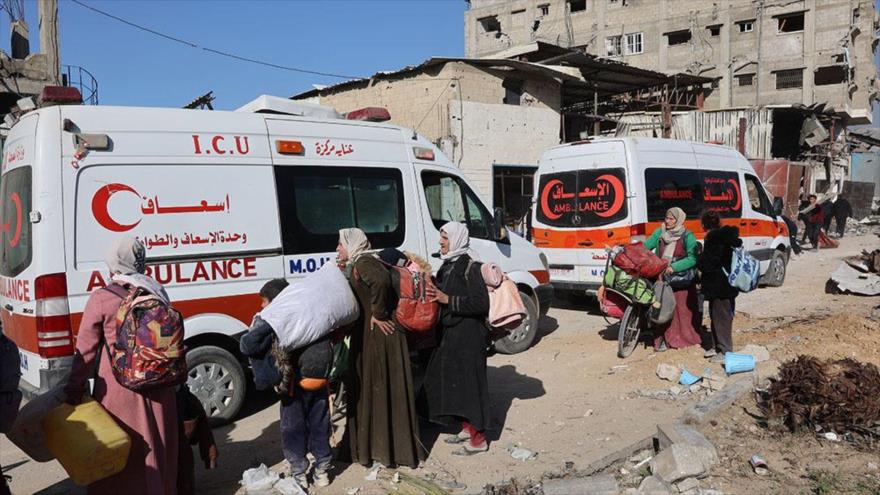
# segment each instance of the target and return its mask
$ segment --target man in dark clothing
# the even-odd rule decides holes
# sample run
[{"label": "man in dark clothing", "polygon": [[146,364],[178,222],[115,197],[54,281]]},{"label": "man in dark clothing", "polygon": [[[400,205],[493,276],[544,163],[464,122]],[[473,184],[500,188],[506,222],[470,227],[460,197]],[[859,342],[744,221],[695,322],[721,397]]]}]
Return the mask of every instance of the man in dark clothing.
[{"label": "man in dark clothing", "polygon": [[817,204],[817,195],[809,195],[809,204],[806,209],[800,210],[803,215],[806,226],[806,235],[809,239],[812,245],[813,250],[819,250],[819,235],[824,221],[824,217],[821,205]]},{"label": "man in dark clothing", "polygon": [[792,250],[795,255],[800,255],[803,250],[800,245],[797,239],[798,229],[797,223],[789,217],[782,215],[782,220],[786,223],[789,233],[790,243]]},{"label": "man in dark clothing", "polygon": [[853,215],[852,207],[850,203],[846,198],[839,196],[836,202],[834,203],[832,211],[836,224],[836,230],[839,237],[843,237],[845,233],[847,219]]},{"label": "man in dark clothing", "polygon": [[833,203],[830,201],[826,201],[825,203],[821,204],[821,208],[823,219],[822,225],[824,232],[829,233],[830,229],[831,222],[834,217],[833,211],[834,207]]},{"label": "man in dark clothing", "polygon": [[732,226],[721,227],[719,214],[715,211],[706,211],[701,218],[703,229],[707,232],[702,253],[698,259],[697,265],[701,275],[701,290],[710,307],[711,330],[713,345],[704,355],[712,362],[722,362],[724,352],[733,352],[732,333],[732,324],[735,311],[735,299],[739,292],[736,288],[730,285],[725,270],[730,270],[734,249],[742,246],[742,241],[739,237],[739,229]]}]

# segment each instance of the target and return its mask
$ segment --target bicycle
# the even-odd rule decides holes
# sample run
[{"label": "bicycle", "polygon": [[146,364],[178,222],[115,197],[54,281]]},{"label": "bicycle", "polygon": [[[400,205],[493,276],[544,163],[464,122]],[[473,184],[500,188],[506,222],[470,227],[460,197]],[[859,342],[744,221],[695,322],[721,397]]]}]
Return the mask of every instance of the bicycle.
[{"label": "bicycle", "polygon": [[[649,316],[649,312],[653,298],[652,282],[638,276],[618,279],[612,275],[609,286],[609,275],[613,269],[623,272],[612,265],[613,258],[622,248],[606,248],[607,258],[605,272],[602,285],[599,290],[600,309],[607,318],[619,318],[618,343],[618,357],[626,358],[631,355],[638,343],[639,336],[644,332],[650,329],[652,325]],[[625,284],[635,296],[618,288],[618,280],[621,285]],[[644,295],[649,292],[652,296],[646,302]]]}]

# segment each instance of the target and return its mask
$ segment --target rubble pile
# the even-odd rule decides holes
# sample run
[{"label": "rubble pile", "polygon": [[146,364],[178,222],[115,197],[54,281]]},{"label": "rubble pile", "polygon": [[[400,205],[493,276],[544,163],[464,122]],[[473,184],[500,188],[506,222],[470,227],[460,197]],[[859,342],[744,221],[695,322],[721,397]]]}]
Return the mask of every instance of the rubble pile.
[{"label": "rubble pile", "polygon": [[785,363],[780,367],[778,379],[774,379],[759,405],[768,420],[780,421],[792,432],[807,430],[819,432],[824,431],[852,432],[863,436],[880,438],[880,370],[875,365],[848,359],[823,361],[810,356],[800,356],[796,359]]},{"label": "rubble pile", "polygon": [[880,248],[870,252],[863,250],[860,255],[848,257],[843,260],[835,271],[826,285],[826,293],[846,293],[869,296],[880,295]]}]

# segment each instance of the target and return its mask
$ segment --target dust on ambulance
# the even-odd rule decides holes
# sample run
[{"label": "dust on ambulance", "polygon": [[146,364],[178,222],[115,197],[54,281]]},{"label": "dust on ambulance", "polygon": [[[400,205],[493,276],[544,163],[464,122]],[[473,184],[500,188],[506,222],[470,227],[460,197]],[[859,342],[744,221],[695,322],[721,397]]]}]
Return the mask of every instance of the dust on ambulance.
[{"label": "dust on ambulance", "polygon": [[532,215],[532,241],[547,257],[553,285],[559,293],[594,293],[601,284],[607,260],[606,248],[644,239],[660,226],[669,207],[680,206],[687,214],[687,226],[700,240],[705,236],[698,218],[704,209],[719,211],[723,225],[738,226],[745,247],[760,261],[763,284],[777,287],[784,282],[790,246],[786,225],[781,217],[782,199],[776,198],[772,201],[748,160],[730,147],[678,140],[645,138],[598,138],[551,148],[543,154],[535,178],[536,187]]},{"label": "dust on ambulance", "polygon": [[72,361],[76,334],[88,296],[109,282],[103,259],[108,246],[119,236],[137,236],[147,247],[148,273],[166,286],[175,306],[184,314],[189,370],[188,384],[213,417],[233,419],[244,399],[248,382],[236,339],[248,326],[259,307],[258,289],[269,279],[302,277],[334,259],[339,228],[355,226],[364,229],[375,248],[397,247],[428,258],[437,249],[440,225],[451,220],[468,223],[474,248],[484,260],[497,262],[519,285],[531,317],[498,346],[504,352],[522,352],[532,341],[541,312],[549,303],[549,274],[537,248],[516,235],[506,235],[459,171],[431,143],[407,129],[379,122],[389,118],[384,109],[367,109],[342,116],[331,109],[273,97],[261,97],[235,112],[69,105],[48,106],[27,113],[12,127],[6,144],[0,182],[0,311],[4,330],[22,350],[22,389],[31,393],[45,391],[63,381]]}]

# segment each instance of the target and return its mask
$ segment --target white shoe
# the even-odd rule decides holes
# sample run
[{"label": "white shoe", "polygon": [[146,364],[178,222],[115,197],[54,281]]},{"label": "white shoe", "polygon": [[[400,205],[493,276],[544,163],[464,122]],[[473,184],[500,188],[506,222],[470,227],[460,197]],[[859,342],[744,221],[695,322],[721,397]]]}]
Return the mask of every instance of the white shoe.
[{"label": "white shoe", "polygon": [[330,481],[329,474],[326,469],[322,469],[316,468],[313,475],[314,481],[314,485],[317,487],[326,487],[330,485]]},{"label": "white shoe", "polygon": [[293,480],[304,490],[308,490],[309,486],[308,478],[306,473],[292,475]]}]

